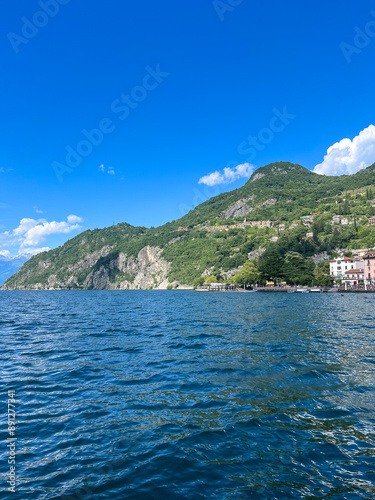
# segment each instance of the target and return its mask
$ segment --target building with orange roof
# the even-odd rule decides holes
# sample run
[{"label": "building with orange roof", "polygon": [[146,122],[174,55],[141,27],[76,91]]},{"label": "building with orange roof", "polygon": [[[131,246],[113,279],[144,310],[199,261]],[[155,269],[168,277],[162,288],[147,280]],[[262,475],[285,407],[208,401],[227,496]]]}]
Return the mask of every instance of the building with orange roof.
[{"label": "building with orange roof", "polygon": [[347,257],[338,257],[338,258],[330,260],[330,275],[334,278],[338,279],[342,279],[345,275],[346,271],[349,271],[355,269],[364,269],[364,262],[365,261]]}]

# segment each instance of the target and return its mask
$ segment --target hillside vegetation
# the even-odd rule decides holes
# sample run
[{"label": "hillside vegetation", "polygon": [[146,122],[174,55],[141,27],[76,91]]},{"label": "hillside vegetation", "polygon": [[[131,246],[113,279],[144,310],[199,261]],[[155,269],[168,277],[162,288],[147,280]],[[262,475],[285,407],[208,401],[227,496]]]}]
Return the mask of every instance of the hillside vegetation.
[{"label": "hillside vegetation", "polygon": [[[243,187],[214,197],[198,206],[180,219],[156,228],[135,227],[122,223],[108,228],[85,231],[58,248],[35,256],[25,263],[20,270],[5,283],[5,289],[40,288],[96,289],[109,288],[162,288],[193,284],[203,276],[216,276],[220,279],[231,279],[249,259],[261,266],[261,254],[274,248],[283,260],[292,251],[306,259],[324,252],[332,256],[339,248],[349,252],[359,248],[371,248],[375,246],[375,226],[368,225],[375,212],[375,164],[351,176],[329,177],[318,175],[297,164],[277,162],[258,169]],[[271,221],[267,224],[249,225],[250,221]]]}]

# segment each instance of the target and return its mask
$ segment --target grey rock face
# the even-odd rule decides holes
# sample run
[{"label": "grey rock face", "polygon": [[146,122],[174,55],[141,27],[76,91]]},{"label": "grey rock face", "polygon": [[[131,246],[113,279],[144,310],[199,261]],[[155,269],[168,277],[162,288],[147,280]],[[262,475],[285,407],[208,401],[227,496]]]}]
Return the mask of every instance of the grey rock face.
[{"label": "grey rock face", "polygon": [[266,175],[263,173],[256,173],[252,178],[250,182],[253,182],[264,177]]},{"label": "grey rock face", "polygon": [[[83,259],[67,268],[69,278],[63,281],[59,280],[55,274],[51,274],[48,278],[47,283],[36,283],[26,288],[31,289],[45,290],[54,289],[64,289],[74,287],[82,288],[78,281],[78,277],[80,273],[89,271],[83,283],[83,289],[103,290],[110,289],[145,289],[149,288],[166,289],[169,283],[167,276],[171,265],[162,256],[163,249],[157,247],[145,246],[135,258],[122,253],[116,255],[104,264],[100,265],[100,259],[109,255],[114,248],[108,245],[97,251],[88,255]],[[43,270],[51,266],[51,261],[40,261],[39,267]],[[14,287],[8,287],[5,289],[24,289],[23,282]]]},{"label": "grey rock face", "polygon": [[131,289],[146,289],[152,287],[152,288],[165,289],[169,283],[167,276],[171,264],[162,258],[162,249],[158,247],[145,246],[138,254],[136,259],[127,260],[125,255],[120,254],[119,258],[121,261],[119,271],[135,275],[133,283],[128,283],[127,281],[120,283],[120,288],[125,286]]},{"label": "grey rock face", "polygon": [[256,205],[252,207],[249,207],[248,202],[254,200],[255,196],[253,194],[251,197],[244,199],[238,201],[229,207],[220,214],[220,218],[233,218],[246,216],[254,211],[263,207],[269,207],[277,203],[277,199],[269,199]]},{"label": "grey rock face", "polygon": [[248,202],[253,200],[254,199],[254,195],[251,197],[239,200],[235,203],[229,207],[220,214],[220,218],[231,218],[242,217],[246,215],[252,211],[253,210],[252,208],[248,206]]},{"label": "grey rock face", "polygon": [[264,253],[266,249],[264,248],[259,247],[257,250],[253,250],[253,251],[248,253],[248,260],[253,260],[258,258],[259,257]]},{"label": "grey rock face", "polygon": [[[88,275],[84,283],[84,288],[99,290],[108,289],[146,289],[151,288],[166,289],[169,284],[167,275],[170,268],[170,264],[162,258],[162,249],[158,247],[145,246],[138,254],[136,258],[120,253],[117,258],[112,259],[109,263],[107,267],[101,266],[97,269],[93,269]],[[111,280],[111,276],[115,276],[115,280]]]},{"label": "grey rock face", "polygon": [[317,265],[322,262],[326,260],[329,260],[329,255],[326,251],[318,254],[315,254],[312,258],[315,264],[316,265]]},{"label": "grey rock face", "polygon": [[104,290],[109,288],[109,276],[107,271],[103,265],[98,270],[94,270],[90,272],[86,279],[84,283],[84,288],[87,289]]}]

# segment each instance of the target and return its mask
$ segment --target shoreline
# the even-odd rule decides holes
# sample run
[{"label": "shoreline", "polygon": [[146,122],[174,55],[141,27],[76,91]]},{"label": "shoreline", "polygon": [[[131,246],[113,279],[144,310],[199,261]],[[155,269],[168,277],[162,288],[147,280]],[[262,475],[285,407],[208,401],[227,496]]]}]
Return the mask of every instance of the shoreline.
[{"label": "shoreline", "polygon": [[293,293],[300,294],[305,293],[320,294],[324,293],[335,294],[346,294],[350,293],[359,294],[375,293],[375,289],[370,289],[366,290],[362,289],[357,289],[345,290],[335,289],[321,290],[320,292],[316,292],[304,289],[306,291],[297,291],[297,289],[271,288],[261,288],[250,290],[236,289],[238,290],[196,290],[192,287],[187,287],[178,289],[180,288],[169,290],[164,288],[162,289],[94,289],[91,290],[87,289],[35,289],[31,288],[19,289],[6,289],[0,288],[0,292],[177,292],[188,291],[190,292],[195,291],[199,293],[277,293]]}]

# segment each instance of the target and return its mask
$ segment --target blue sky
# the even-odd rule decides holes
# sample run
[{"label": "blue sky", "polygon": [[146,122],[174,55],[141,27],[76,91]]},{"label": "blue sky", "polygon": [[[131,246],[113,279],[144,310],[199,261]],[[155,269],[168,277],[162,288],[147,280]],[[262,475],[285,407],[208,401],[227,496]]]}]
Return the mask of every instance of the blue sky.
[{"label": "blue sky", "polygon": [[[312,4],[298,1],[258,3],[247,0],[192,0],[188,2],[139,0],[135,2],[84,0],[3,0],[0,27],[1,80],[0,165],[0,251],[5,255],[34,252],[39,248],[54,247],[83,230],[125,221],[134,225],[156,226],[180,217],[191,207],[213,195],[241,186],[254,168],[279,160],[297,162],[311,169],[322,163],[329,147],[337,144],[318,171],[327,174],[352,173],[375,157],[374,111],[375,7],[373,1],[363,0],[359,3],[318,0]],[[249,137],[257,140],[255,148],[249,145]],[[339,143],[346,138],[355,142]]]}]

